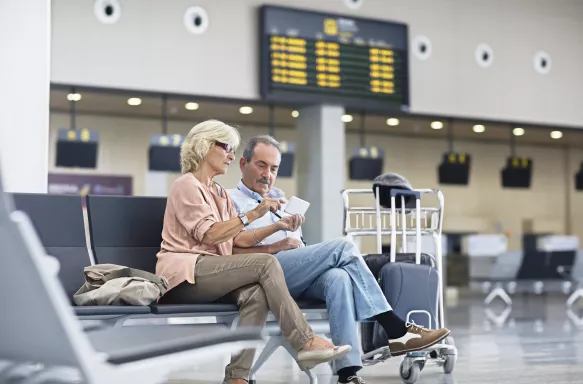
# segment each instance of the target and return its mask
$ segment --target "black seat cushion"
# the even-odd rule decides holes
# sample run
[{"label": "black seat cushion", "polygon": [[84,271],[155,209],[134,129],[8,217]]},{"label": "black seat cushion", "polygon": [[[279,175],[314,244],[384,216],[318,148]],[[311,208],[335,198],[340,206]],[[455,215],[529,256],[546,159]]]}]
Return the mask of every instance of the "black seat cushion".
[{"label": "black seat cushion", "polygon": [[196,313],[203,313],[207,312],[212,313],[234,313],[238,312],[238,307],[234,304],[213,303],[209,304],[161,304],[152,306],[152,313],[157,314],[173,314]]},{"label": "black seat cushion", "polygon": [[150,307],[146,306],[109,306],[105,305],[101,306],[73,306],[76,316],[106,316],[113,315],[118,316],[141,314],[147,314],[151,313]]},{"label": "black seat cushion", "polygon": [[[161,304],[152,306],[152,313],[157,314],[168,314],[203,313],[207,312],[210,313],[235,313],[239,311],[238,307],[234,304],[216,303],[212,303],[208,304]],[[303,310],[326,310],[326,306],[324,302],[300,301],[297,305]]]},{"label": "black seat cushion", "polygon": [[15,208],[24,212],[28,215],[38,235],[48,254],[56,258],[60,264],[59,278],[68,296],[72,300],[73,295],[84,283],[83,269],[90,264],[90,260],[86,242],[81,196],[41,194],[29,194],[17,193],[12,195]]},{"label": "black seat cushion", "polygon": [[86,247],[86,241],[83,217],[82,204],[82,200],[81,196],[66,195],[32,194],[17,193],[12,195],[13,197],[15,208],[24,212],[29,216],[38,234],[41,241],[45,247]]},{"label": "black seat cushion", "polygon": [[166,198],[156,197],[100,196],[89,195],[87,199],[89,230],[92,248],[96,263],[110,263],[128,266],[154,273],[156,262],[156,253],[160,250],[163,221],[166,205]]},{"label": "black seat cushion", "polygon": [[67,295],[72,302],[74,293],[85,283],[84,272],[84,268],[90,264],[90,263],[87,247],[46,247],[47,254],[56,258],[60,262],[59,279]]}]

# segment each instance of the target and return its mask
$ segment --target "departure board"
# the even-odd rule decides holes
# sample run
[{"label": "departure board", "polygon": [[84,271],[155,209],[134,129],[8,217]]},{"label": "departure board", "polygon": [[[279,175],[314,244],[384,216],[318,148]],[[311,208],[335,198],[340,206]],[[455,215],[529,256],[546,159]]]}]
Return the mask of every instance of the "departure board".
[{"label": "departure board", "polygon": [[265,100],[300,102],[337,102],[349,107],[368,109],[395,109],[408,110],[409,102],[408,75],[408,29],[406,24],[335,15],[273,6],[262,6],[261,11],[261,59],[261,96]]}]

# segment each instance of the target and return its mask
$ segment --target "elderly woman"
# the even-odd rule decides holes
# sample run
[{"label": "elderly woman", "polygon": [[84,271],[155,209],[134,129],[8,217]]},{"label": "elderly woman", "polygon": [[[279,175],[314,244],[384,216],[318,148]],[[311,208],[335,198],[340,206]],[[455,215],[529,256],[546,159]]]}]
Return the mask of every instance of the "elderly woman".
[{"label": "elderly woman", "polygon": [[[187,136],[181,150],[181,161],[182,175],[174,183],[169,193],[164,220],[161,249],[158,255],[156,272],[169,280],[169,290],[162,299],[161,303],[210,303],[220,299],[234,302],[239,306],[240,316],[239,326],[264,326],[269,310],[276,317],[284,336],[297,352],[297,362],[303,370],[310,369],[318,364],[343,357],[351,350],[350,346],[337,347],[314,335],[288,290],[281,267],[274,256],[267,254],[232,255],[233,246],[251,247],[279,230],[295,231],[301,224],[304,218],[300,216],[283,218],[277,226],[247,232],[244,227],[269,212],[279,210],[281,201],[274,199],[266,199],[254,210],[239,216],[227,191],[212,179],[225,173],[235,157],[234,153],[241,140],[237,130],[219,121],[209,120],[194,126]],[[231,384],[246,383],[254,356],[254,350],[245,350],[233,356],[225,372],[225,381]]]}]

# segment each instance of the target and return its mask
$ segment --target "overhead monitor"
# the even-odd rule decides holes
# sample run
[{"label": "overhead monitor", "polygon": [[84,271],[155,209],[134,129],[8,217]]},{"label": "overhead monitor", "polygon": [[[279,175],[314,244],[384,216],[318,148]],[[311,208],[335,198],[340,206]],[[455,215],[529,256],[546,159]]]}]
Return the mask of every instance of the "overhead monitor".
[{"label": "overhead monitor", "polygon": [[366,147],[356,148],[352,150],[352,156],[350,157],[348,166],[349,176],[350,180],[373,180],[378,176],[383,173],[384,159],[384,152],[381,148],[374,147]]},{"label": "overhead monitor", "polygon": [[63,128],[65,129],[59,129],[56,146],[56,167],[96,168],[98,159],[99,135],[97,131],[91,131],[87,129],[75,130]]},{"label": "overhead monitor", "polygon": [[148,153],[148,169],[151,171],[174,172],[181,172],[180,153],[181,147],[186,137],[176,134],[163,134],[161,135],[153,135],[150,141],[150,145]]},{"label": "overhead monitor", "polygon": [[394,109],[408,111],[409,106],[408,51],[408,29],[407,24],[272,6],[262,6],[260,16],[260,47],[261,95],[265,100],[296,102],[335,102],[350,107],[369,109]]},{"label": "overhead monitor", "polygon": [[507,158],[506,165],[501,171],[501,175],[502,187],[507,188],[530,188],[532,179],[533,165],[532,159],[524,157],[514,157],[512,156]]},{"label": "overhead monitor", "polygon": [[438,180],[440,184],[459,185],[469,185],[469,180],[471,164],[471,155],[464,153],[445,152],[443,155],[442,163],[438,167]]}]

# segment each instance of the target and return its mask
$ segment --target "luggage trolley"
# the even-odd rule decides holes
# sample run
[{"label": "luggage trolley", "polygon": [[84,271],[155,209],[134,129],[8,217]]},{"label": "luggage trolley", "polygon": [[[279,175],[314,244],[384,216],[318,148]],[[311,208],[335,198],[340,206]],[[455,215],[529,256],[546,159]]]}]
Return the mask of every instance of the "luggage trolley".
[{"label": "luggage trolley", "polygon": [[[443,307],[442,238],[442,232],[444,197],[442,191],[431,189],[416,189],[412,191],[391,189],[391,203],[390,208],[380,207],[379,186],[376,186],[376,198],[372,189],[347,189],[342,191],[344,206],[344,222],[343,235],[352,240],[357,237],[376,237],[377,254],[382,254],[382,237],[387,235],[391,238],[390,261],[395,262],[398,256],[396,247],[398,234],[402,237],[401,252],[407,254],[407,236],[415,235],[415,263],[419,264],[421,260],[421,246],[422,236],[430,236],[435,246],[435,255],[430,255],[439,277],[436,322],[434,328],[443,327],[445,323]],[[423,351],[406,354],[400,366],[400,376],[405,383],[414,383],[418,380],[420,373],[427,363],[432,363],[442,367],[445,373],[452,373],[457,357],[457,350],[452,337],[449,336],[441,342]],[[364,354],[362,358],[364,365],[372,365],[386,360],[391,357],[388,347],[383,347]],[[357,195],[373,195],[375,202],[375,207],[350,207],[350,199]],[[437,207],[421,207],[421,196],[436,195],[438,202]],[[406,206],[404,194],[416,197],[415,208]],[[408,322],[413,312],[427,314],[431,320],[431,313],[423,311],[410,311],[406,318]],[[401,204],[399,209],[395,204],[397,196],[401,196]]]}]

